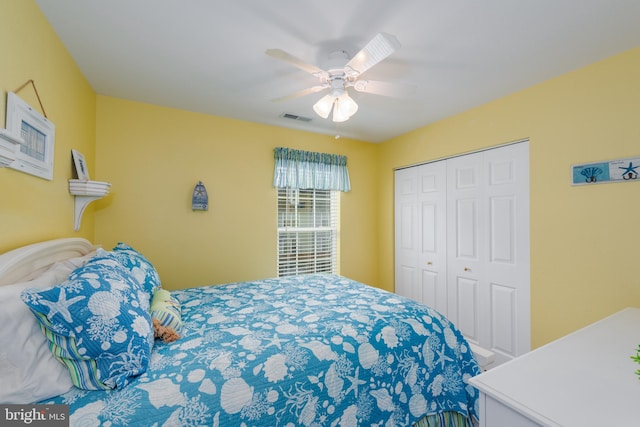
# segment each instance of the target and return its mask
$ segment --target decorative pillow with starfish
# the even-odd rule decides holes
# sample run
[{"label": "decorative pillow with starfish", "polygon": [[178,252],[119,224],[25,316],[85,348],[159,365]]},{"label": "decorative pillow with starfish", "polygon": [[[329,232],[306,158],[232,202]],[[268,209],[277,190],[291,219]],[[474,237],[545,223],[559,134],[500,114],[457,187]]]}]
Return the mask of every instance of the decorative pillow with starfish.
[{"label": "decorative pillow with starfish", "polygon": [[118,260],[108,256],[97,256],[88,261],[86,265],[73,271],[65,282],[47,289],[25,289],[20,296],[37,318],[55,357],[68,367],[74,386],[85,389],[108,389],[125,386],[131,378],[145,372],[148,365],[154,338],[149,309],[148,295]]}]

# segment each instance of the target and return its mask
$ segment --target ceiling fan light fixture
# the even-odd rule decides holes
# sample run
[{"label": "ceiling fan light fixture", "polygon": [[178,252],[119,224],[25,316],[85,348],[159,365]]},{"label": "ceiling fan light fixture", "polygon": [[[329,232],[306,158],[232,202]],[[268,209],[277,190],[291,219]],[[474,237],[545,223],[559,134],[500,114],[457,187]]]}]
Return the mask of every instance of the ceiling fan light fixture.
[{"label": "ceiling fan light fixture", "polygon": [[343,122],[347,120],[357,112],[358,108],[357,104],[348,94],[343,85],[342,87],[334,87],[330,94],[326,95],[323,97],[313,105],[313,110],[322,118],[327,119],[333,109],[332,121],[336,122]]},{"label": "ceiling fan light fixture", "polygon": [[343,122],[347,120],[357,112],[358,106],[356,102],[350,97],[346,91],[336,99],[334,104],[333,115],[333,122]]},{"label": "ceiling fan light fixture", "polygon": [[325,119],[328,117],[333,107],[335,101],[335,97],[329,94],[323,97],[313,105],[313,110],[321,117]]},{"label": "ceiling fan light fixture", "polygon": [[337,108],[335,108],[333,112],[332,120],[337,123],[344,122],[348,120],[350,118],[346,114]]}]

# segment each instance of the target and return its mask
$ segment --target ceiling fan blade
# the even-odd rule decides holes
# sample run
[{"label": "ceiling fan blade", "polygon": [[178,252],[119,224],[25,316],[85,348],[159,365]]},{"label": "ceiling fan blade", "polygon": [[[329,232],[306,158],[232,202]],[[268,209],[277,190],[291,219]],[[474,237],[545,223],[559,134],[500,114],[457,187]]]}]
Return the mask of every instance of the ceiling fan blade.
[{"label": "ceiling fan blade", "polygon": [[280,49],[269,49],[265,51],[267,55],[284,62],[286,62],[300,69],[318,77],[318,78],[323,78],[328,77],[328,73],[325,71],[313,65],[309,64],[298,58]]},{"label": "ceiling fan blade", "polygon": [[387,33],[379,33],[362,49],[348,62],[345,68],[348,72],[348,76],[356,76],[365,72],[375,65],[389,56],[401,47],[399,42],[396,37]]},{"label": "ceiling fan blade", "polygon": [[316,86],[292,93],[292,94],[272,99],[272,102],[280,102],[289,100],[315,93],[319,92],[328,88],[328,85],[320,85]]},{"label": "ceiling fan blade", "polygon": [[383,81],[367,80],[357,80],[353,85],[354,89],[359,92],[367,93],[398,98],[406,98],[416,94],[418,88],[414,85],[388,83]]}]

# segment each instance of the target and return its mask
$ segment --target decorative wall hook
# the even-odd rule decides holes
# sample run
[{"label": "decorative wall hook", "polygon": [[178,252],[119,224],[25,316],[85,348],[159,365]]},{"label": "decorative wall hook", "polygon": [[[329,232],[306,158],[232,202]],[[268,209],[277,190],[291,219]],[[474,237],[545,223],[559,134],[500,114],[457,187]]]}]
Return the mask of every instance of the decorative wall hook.
[{"label": "decorative wall hook", "polygon": [[201,180],[196,185],[193,192],[192,201],[192,210],[201,210],[208,211],[208,195],[205,187]]}]

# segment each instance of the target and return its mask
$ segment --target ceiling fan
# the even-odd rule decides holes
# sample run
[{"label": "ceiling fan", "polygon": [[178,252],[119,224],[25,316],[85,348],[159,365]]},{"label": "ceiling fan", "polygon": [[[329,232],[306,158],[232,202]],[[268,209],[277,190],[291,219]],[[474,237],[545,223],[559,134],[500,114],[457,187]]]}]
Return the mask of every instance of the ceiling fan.
[{"label": "ceiling fan", "polygon": [[324,70],[308,63],[280,49],[268,49],[265,53],[274,58],[288,63],[319,78],[320,84],[276,99],[273,101],[282,101],[323,91],[328,89],[329,93],[314,104],[313,109],[320,116],[326,119],[333,109],[332,121],[341,122],[348,120],[358,109],[356,102],[350,97],[347,91],[350,87],[359,92],[369,93],[387,96],[393,96],[397,94],[395,85],[384,82],[360,79],[361,75],[399,49],[401,45],[395,36],[385,33],[379,33],[360,50],[357,54],[350,58],[345,51],[338,51],[331,54],[329,58],[330,62],[328,69]]}]

